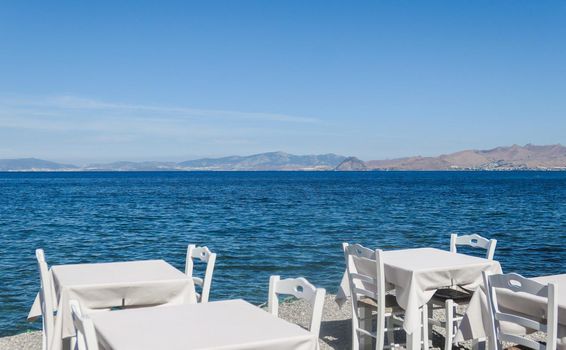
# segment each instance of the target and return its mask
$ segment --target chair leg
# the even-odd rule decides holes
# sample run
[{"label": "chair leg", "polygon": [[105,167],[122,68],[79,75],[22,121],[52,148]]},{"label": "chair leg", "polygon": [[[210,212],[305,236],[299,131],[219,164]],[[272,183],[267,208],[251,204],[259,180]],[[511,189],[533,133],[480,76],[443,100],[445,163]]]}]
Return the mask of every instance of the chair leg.
[{"label": "chair leg", "polygon": [[356,310],[354,306],[353,308],[352,323],[352,347],[351,345],[352,350],[359,350],[359,335],[357,331],[358,325],[358,321],[356,315]]},{"label": "chair leg", "polygon": [[429,309],[427,304],[422,305],[422,318],[422,338],[423,344],[422,349],[424,350],[428,350],[429,346],[429,313],[428,309]]},{"label": "chair leg", "polygon": [[[71,350],[75,350],[77,348],[78,336],[74,336],[69,339],[69,345]],[[84,339],[83,340],[84,342]]]},{"label": "chair leg", "polygon": [[[366,330],[371,331],[372,325],[372,321],[371,316],[372,312],[369,308],[361,307],[360,310],[360,317],[361,319],[359,325],[360,328]],[[371,338],[365,335],[358,336],[359,349],[364,350],[369,350],[371,347]]]},{"label": "chair leg", "polygon": [[433,335],[433,327],[431,323],[430,323],[433,319],[434,304],[432,303],[428,305],[427,312],[428,315],[426,316],[428,317],[427,322],[429,322],[428,326],[427,324],[428,330],[428,338],[432,343]]},{"label": "chair leg", "polygon": [[445,326],[445,350],[451,350],[453,341],[454,333],[454,301],[450,299],[445,302],[446,323]]},{"label": "chair leg", "polygon": [[387,345],[388,345],[392,346],[395,342],[394,335],[394,330],[395,326],[393,318],[393,316],[391,316],[386,318],[387,336]]},{"label": "chair leg", "polygon": [[47,344],[47,340],[45,326],[44,322],[42,320],[42,350],[46,350],[48,349]]}]

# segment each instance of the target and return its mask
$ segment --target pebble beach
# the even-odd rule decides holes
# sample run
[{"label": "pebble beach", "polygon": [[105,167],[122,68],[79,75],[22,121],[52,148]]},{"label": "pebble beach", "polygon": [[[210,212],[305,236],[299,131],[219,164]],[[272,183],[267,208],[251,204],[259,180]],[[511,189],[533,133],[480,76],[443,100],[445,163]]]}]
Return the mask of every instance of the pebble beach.
[{"label": "pebble beach", "polygon": [[[320,342],[320,350],[346,350],[351,348],[351,312],[349,302],[340,309],[334,300],[335,296],[330,294],[326,296],[319,343]],[[0,338],[0,350],[41,350],[41,332],[35,331],[12,336]],[[279,310],[280,317],[291,322],[307,328],[310,318],[310,307],[305,302],[298,300],[281,303]],[[430,349],[437,349],[443,340],[440,334],[440,330],[435,328],[433,339],[435,348]],[[440,311],[439,313],[435,314],[435,318],[442,319],[443,315]],[[469,344],[464,343],[460,345],[464,348],[469,348]]]}]

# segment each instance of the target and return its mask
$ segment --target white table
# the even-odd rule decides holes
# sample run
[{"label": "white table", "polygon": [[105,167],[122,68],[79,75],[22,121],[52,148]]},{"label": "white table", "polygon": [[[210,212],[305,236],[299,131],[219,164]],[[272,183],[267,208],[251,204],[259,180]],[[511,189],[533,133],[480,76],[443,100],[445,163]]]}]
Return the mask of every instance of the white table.
[{"label": "white table", "polygon": [[[394,285],[397,302],[405,311],[405,318],[403,327],[408,336],[407,345],[408,349],[417,349],[420,345],[420,335],[421,315],[419,308],[427,303],[438,289],[458,285],[470,290],[476,289],[482,282],[482,272],[487,271],[491,273],[501,273],[501,265],[495,261],[433,248],[417,248],[398,250],[384,251],[382,256],[384,261],[385,277],[386,282]],[[350,295],[346,275],[342,281],[337,298],[338,303]]]},{"label": "white table", "polygon": [[153,350],[157,349],[180,350],[214,349],[233,350],[258,350],[262,349],[281,350],[317,350],[318,339],[314,334],[298,326],[280,319],[261,309],[242,300],[228,300],[201,304],[170,306],[155,308],[134,309],[92,314],[91,318],[95,328],[101,350]]},{"label": "white table", "polygon": [[[163,260],[87,264],[78,264],[53,266],[50,270],[52,282],[54,301],[53,305],[57,305],[52,350],[62,349],[63,339],[75,335],[69,304],[72,299],[78,300],[87,313],[100,309],[124,306],[147,306],[167,304],[173,304],[196,303],[196,295],[193,280]],[[28,316],[30,321],[41,315],[41,309],[38,296],[35,301]]]},{"label": "white table", "polygon": [[[476,290],[471,300],[456,337],[457,340],[477,339],[486,337],[486,331],[490,326],[489,313],[485,291],[481,288]],[[520,294],[505,290],[498,290],[497,295],[498,305],[502,308],[506,309],[512,312],[520,313],[530,318],[542,320],[540,316],[545,316],[547,306],[546,299],[522,293]],[[553,282],[557,285],[558,291],[558,335],[560,339],[566,337],[566,274],[556,275],[536,277],[531,279],[544,284]],[[507,332],[512,332],[518,335],[524,335],[530,331],[518,325],[510,329],[506,329]],[[566,339],[563,339],[562,342],[566,349]]]}]

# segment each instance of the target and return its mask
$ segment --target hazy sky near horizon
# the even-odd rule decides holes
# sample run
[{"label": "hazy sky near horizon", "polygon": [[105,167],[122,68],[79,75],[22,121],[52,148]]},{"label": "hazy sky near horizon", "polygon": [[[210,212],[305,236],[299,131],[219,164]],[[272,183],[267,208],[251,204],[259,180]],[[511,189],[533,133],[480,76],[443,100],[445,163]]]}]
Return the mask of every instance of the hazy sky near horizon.
[{"label": "hazy sky near horizon", "polygon": [[37,157],[52,160],[75,162],[126,160],[181,160],[204,156],[241,155],[279,150],[297,154],[332,153],[357,156],[365,160],[414,155],[433,155],[471,148],[489,148],[502,145],[566,143],[566,1],[291,1],[95,1],[13,1],[0,3],[0,158]]}]

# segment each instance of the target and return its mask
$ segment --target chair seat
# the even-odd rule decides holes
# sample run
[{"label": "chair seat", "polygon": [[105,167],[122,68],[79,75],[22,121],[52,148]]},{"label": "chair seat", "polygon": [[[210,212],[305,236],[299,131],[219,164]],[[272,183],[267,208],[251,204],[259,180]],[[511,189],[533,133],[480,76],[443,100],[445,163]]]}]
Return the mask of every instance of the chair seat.
[{"label": "chair seat", "polygon": [[[398,304],[395,296],[389,294],[385,296],[385,305],[386,303],[385,313],[392,313],[397,312],[403,309]],[[365,307],[369,308],[373,310],[377,310],[377,304],[376,300],[368,297],[363,297],[358,302],[358,306]]]},{"label": "chair seat", "polygon": [[449,299],[451,299],[457,303],[462,303],[469,302],[473,295],[469,292],[461,290],[450,288],[441,288],[443,289],[438,289],[435,293],[433,297],[434,300],[443,302]]}]

